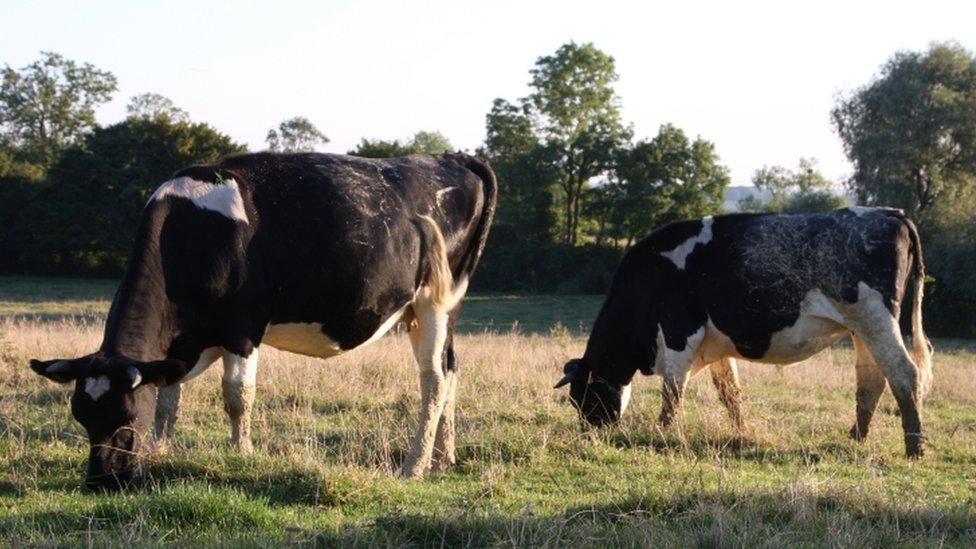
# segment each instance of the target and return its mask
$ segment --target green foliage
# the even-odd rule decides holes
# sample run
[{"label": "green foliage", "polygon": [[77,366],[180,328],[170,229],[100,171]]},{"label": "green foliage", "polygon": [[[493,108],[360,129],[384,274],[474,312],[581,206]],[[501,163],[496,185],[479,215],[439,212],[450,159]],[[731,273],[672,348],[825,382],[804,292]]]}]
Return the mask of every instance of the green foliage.
[{"label": "green foliage", "polygon": [[323,133],[308,119],[304,117],[294,117],[280,123],[277,129],[269,130],[266,139],[270,150],[276,152],[311,152],[315,150],[316,146],[328,143],[330,139]]},{"label": "green foliage", "polygon": [[495,219],[495,226],[518,227],[517,237],[524,243],[537,247],[548,245],[553,237],[555,221],[553,208],[557,174],[549,157],[549,150],[543,147],[534,130],[532,121],[525,105],[514,105],[502,99],[496,99],[486,117],[486,137],[484,145],[477,153],[489,161],[499,181],[503,182],[504,192],[500,193]]},{"label": "green foliage", "polygon": [[153,93],[145,93],[131,97],[130,102],[127,106],[127,114],[129,118],[139,118],[153,120],[159,118],[165,118],[175,122],[190,122],[188,113],[178,107],[168,98],[159,94]]},{"label": "green foliage", "polygon": [[46,272],[71,272],[80,268],[90,274],[114,275],[119,273],[132,244],[132,235],[143,207],[153,189],[179,169],[197,163],[211,162],[226,154],[243,151],[243,147],[205,124],[178,122],[162,117],[153,119],[131,118],[109,127],[96,129],[79,144],[64,151],[49,171],[46,183],[37,189],[34,199],[15,215],[12,230],[2,245],[24,269],[42,269]]},{"label": "green foliage", "polygon": [[362,138],[360,144],[354,149],[348,151],[348,154],[368,158],[384,158],[404,156],[417,153],[410,143],[406,144],[402,144],[399,140],[385,141],[387,140]]},{"label": "green foliage", "polygon": [[367,139],[363,138],[357,148],[349,151],[348,154],[356,156],[371,158],[386,158],[404,156],[415,154],[440,154],[452,151],[454,147],[444,135],[437,131],[426,131],[420,130],[408,142],[402,143],[398,140]]},{"label": "green foliage", "polygon": [[770,200],[764,205],[755,197],[739,202],[740,211],[762,211],[792,213],[806,213],[831,211],[846,206],[847,202],[844,198],[833,193],[834,185],[816,169],[816,161],[812,159],[800,158],[798,171],[793,171],[780,166],[765,166],[755,172],[752,181],[757,190],[770,194]]},{"label": "green foliage", "polygon": [[850,183],[860,203],[897,206],[914,215],[922,212],[953,192],[957,186],[973,186],[976,175],[976,60],[972,53],[954,43],[933,44],[927,52],[901,52],[892,57],[873,81],[838,103],[833,112],[833,122],[856,169]]},{"label": "green foliage", "polygon": [[621,197],[618,201],[619,213],[615,213],[621,228],[620,234],[630,242],[649,233],[663,225],[681,219],[698,218],[721,211],[724,193],[729,181],[728,170],[719,164],[713,144],[700,138],[690,141],[682,130],[667,123],[661,127],[657,136],[652,141],[640,141],[620,152],[616,170]]},{"label": "green foliage", "polygon": [[611,170],[616,153],[632,135],[631,130],[622,124],[619,109],[619,101],[612,84],[618,79],[613,58],[598,49],[591,43],[581,45],[571,42],[562,46],[553,55],[540,57],[530,72],[532,92],[523,101],[535,126],[538,137],[549,152],[547,156],[558,176],[557,183],[562,192],[563,222],[562,239],[565,244],[576,245],[580,233],[583,196],[591,179]]},{"label": "green foliage", "polygon": [[452,151],[453,147],[449,140],[443,134],[438,131],[425,131],[421,130],[416,133],[412,139],[411,144],[412,148],[419,153],[432,154],[439,154]]},{"label": "green foliage", "polygon": [[95,126],[94,110],[99,105],[109,100],[116,89],[116,78],[109,72],[99,70],[89,63],[79,64],[56,53],[42,52],[40,59],[18,70],[6,65],[0,72],[0,126],[7,145],[19,151],[25,161],[47,167],[52,164],[61,150],[79,142],[83,135]]},{"label": "green foliage", "polygon": [[929,274],[933,281],[927,290],[926,321],[942,333],[971,336],[976,333],[976,284],[972,275],[976,254],[973,244],[976,224],[976,56],[955,43],[936,43],[924,52],[900,52],[892,57],[873,81],[840,101],[833,112],[834,124],[856,169],[849,183],[862,204],[900,207],[911,214],[919,226]]}]

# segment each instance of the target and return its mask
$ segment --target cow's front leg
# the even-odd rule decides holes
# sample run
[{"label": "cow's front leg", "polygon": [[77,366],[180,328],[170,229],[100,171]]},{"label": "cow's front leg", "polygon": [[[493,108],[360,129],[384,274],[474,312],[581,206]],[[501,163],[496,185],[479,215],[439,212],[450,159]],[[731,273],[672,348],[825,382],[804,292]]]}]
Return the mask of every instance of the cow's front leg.
[{"label": "cow's front leg", "polygon": [[250,436],[250,426],[251,414],[255,395],[257,367],[259,350],[255,347],[245,356],[225,350],[223,355],[224,367],[224,374],[222,382],[222,392],[225,410],[230,417],[232,429],[231,442],[244,453],[250,453],[253,448]]},{"label": "cow's front leg", "polygon": [[182,393],[182,383],[176,383],[159,389],[155,413],[155,426],[153,450],[159,454],[165,454],[168,450],[174,434],[175,425],[178,419]]},{"label": "cow's front leg", "polygon": [[154,449],[157,453],[164,453],[168,450],[174,435],[175,425],[178,421],[183,387],[184,383],[197,376],[211,366],[221,355],[218,346],[202,350],[190,374],[179,383],[166,386],[159,389],[155,414]]},{"label": "cow's front leg", "polygon": [[681,401],[685,388],[690,377],[690,366],[687,362],[670,364],[666,367],[663,376],[662,392],[663,402],[662,409],[659,418],[659,422],[662,427],[669,427],[673,422]]},{"label": "cow's front leg", "polygon": [[719,400],[726,408],[735,429],[741,432],[744,428],[744,421],[742,411],[742,390],[737,371],[737,366],[734,358],[726,357],[719,361],[710,364],[709,368],[713,383],[718,393]]},{"label": "cow's front leg", "polygon": [[449,316],[447,312],[439,310],[430,302],[420,302],[413,305],[417,321],[410,326],[410,338],[419,367],[421,395],[420,419],[417,432],[400,471],[401,476],[413,478],[422,478],[430,468],[437,431],[444,409],[447,397],[448,382],[442,363],[443,350],[447,341]]}]

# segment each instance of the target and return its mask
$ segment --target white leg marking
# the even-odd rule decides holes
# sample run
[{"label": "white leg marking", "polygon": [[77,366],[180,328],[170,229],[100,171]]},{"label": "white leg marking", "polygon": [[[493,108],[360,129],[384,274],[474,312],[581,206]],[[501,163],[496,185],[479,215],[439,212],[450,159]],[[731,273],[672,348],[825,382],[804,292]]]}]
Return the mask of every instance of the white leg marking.
[{"label": "white leg marking", "polygon": [[165,182],[155,191],[148,201],[160,200],[168,196],[174,196],[188,199],[199,208],[215,211],[230,219],[248,224],[248,220],[238,185],[234,179],[227,179],[221,184],[217,184],[200,181],[184,176]]},{"label": "white leg marking", "polygon": [[222,385],[222,390],[225,408],[231,420],[232,426],[232,443],[246,453],[251,451],[252,445],[250,438],[250,418],[254,399],[257,368],[259,353],[258,348],[254,348],[249,356],[245,358],[228,351],[224,351],[224,375]]},{"label": "white leg marking", "polygon": [[620,399],[621,401],[620,412],[621,417],[628,407],[631,400],[632,394],[632,382],[623,386]]},{"label": "white leg marking", "polygon": [[698,244],[707,244],[713,238],[712,230],[713,218],[710,216],[702,219],[702,228],[699,234],[686,240],[671,251],[667,252],[662,252],[661,255],[669,259],[677,266],[679,270],[684,270],[688,256],[692,253]]},{"label": "white leg marking", "polygon": [[658,342],[658,355],[656,359],[655,372],[660,372],[663,378],[662,388],[663,404],[659,420],[662,425],[667,426],[671,424],[678,408],[692,368],[697,364],[701,344],[705,336],[705,326],[700,327],[697,331],[688,337],[682,350],[674,350],[667,347],[663,330],[659,325]]},{"label": "white leg marking", "polygon": [[445,406],[447,385],[441,362],[443,352],[447,336],[448,313],[427,300],[422,300],[413,306],[417,319],[417,325],[409,332],[420,372],[421,398],[420,420],[417,432],[401,471],[402,476],[414,478],[422,477],[430,468],[438,424]]}]

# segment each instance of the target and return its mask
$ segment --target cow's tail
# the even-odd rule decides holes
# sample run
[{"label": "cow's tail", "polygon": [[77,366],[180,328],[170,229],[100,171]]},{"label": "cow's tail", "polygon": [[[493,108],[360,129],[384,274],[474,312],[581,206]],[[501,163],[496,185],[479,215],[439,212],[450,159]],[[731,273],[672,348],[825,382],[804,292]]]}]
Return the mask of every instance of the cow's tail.
[{"label": "cow's tail", "polygon": [[924,398],[930,390],[932,382],[932,359],[933,349],[930,342],[924,332],[922,320],[922,309],[924,294],[925,269],[921,244],[916,226],[906,215],[898,215],[907,228],[910,239],[910,252],[912,256],[912,269],[911,278],[913,283],[914,297],[912,308],[912,323],[913,357],[920,374],[920,397]]},{"label": "cow's tail", "polygon": [[475,174],[482,180],[483,190],[483,203],[481,215],[467,250],[456,271],[464,276],[469,276],[475,269],[484,249],[497,204],[497,180],[493,171],[487,162],[475,157],[459,153],[455,156],[457,161],[467,169]]},{"label": "cow's tail", "polygon": [[430,216],[421,214],[420,218],[428,224],[431,238],[426,247],[427,262],[430,268],[427,283],[430,301],[436,309],[450,309],[453,305],[454,284],[453,277],[448,257],[446,243],[442,232],[436,221]]}]

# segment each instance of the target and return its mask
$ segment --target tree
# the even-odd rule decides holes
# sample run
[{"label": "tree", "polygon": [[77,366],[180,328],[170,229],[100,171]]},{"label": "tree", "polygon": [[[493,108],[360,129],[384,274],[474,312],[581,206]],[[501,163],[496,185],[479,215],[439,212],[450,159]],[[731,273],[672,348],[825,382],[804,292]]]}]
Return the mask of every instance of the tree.
[{"label": "tree", "polygon": [[478,154],[489,161],[499,180],[504,182],[506,192],[500,194],[494,224],[518,227],[521,238],[530,248],[550,244],[555,219],[552,214],[554,188],[558,175],[553,168],[552,160],[536,134],[526,105],[515,105],[502,99],[496,99],[486,117],[486,140]]},{"label": "tree", "polygon": [[728,169],[720,164],[713,144],[700,138],[690,141],[682,130],[669,123],[660,127],[657,137],[649,141],[640,141],[618,153],[616,174],[622,188],[619,204],[622,212],[618,217],[628,244],[665,224],[681,219],[698,218],[721,211],[726,187],[729,183]]},{"label": "tree", "polygon": [[60,150],[79,142],[80,138],[95,126],[94,108],[109,100],[116,89],[116,78],[109,72],[99,70],[89,63],[79,64],[53,52],[42,52],[40,59],[16,71],[6,64],[0,73],[2,80],[0,87],[0,126],[10,146],[18,150],[25,160],[47,167],[53,163]]},{"label": "tree", "polygon": [[173,121],[167,118],[128,118],[122,122],[103,128],[97,128],[81,143],[64,151],[48,173],[48,180],[31,207],[22,217],[19,231],[13,240],[18,245],[22,262],[60,262],[62,269],[81,268],[108,276],[118,275],[131,246],[132,234],[146,201],[155,188],[178,170],[189,165],[215,161],[227,154],[244,151],[244,147],[207,125]]},{"label": "tree", "polygon": [[311,152],[315,150],[316,146],[325,144],[329,142],[329,138],[320,131],[315,126],[308,118],[298,116],[284,121],[279,124],[278,128],[269,130],[266,140],[271,151],[280,152]]},{"label": "tree", "polygon": [[438,154],[452,151],[453,147],[449,140],[442,134],[438,131],[425,131],[421,130],[416,133],[412,139],[411,144],[412,148],[419,153],[434,154]]},{"label": "tree", "polygon": [[127,108],[127,113],[129,118],[138,118],[152,120],[159,118],[166,118],[174,122],[189,122],[189,116],[187,112],[175,106],[171,100],[164,96],[154,93],[145,93],[131,98]]},{"label": "tree", "polygon": [[[814,159],[800,158],[798,171],[792,171],[780,166],[765,166],[754,173],[752,181],[756,188],[769,194],[771,199],[762,207],[767,211],[775,211],[789,213],[820,212],[831,211],[846,205],[846,200],[832,192],[833,184],[816,169],[816,163]],[[751,208],[752,204],[740,203],[742,207]]]},{"label": "tree", "polygon": [[558,184],[563,193],[564,229],[564,242],[575,245],[579,234],[582,197],[590,180],[610,169],[617,150],[631,137],[631,131],[622,124],[619,111],[619,100],[612,86],[617,79],[613,59],[590,43],[581,45],[571,42],[562,46],[552,55],[539,58],[530,73],[532,92],[524,101],[529,106],[542,142],[549,148],[558,174]]},{"label": "tree", "polygon": [[348,151],[348,154],[356,156],[371,158],[385,158],[401,156],[406,156],[417,152],[413,147],[411,143],[401,144],[399,140],[393,140],[389,141],[378,139],[372,139],[363,138],[360,143],[355,149]]},{"label": "tree", "polygon": [[832,113],[834,125],[843,141],[847,155],[854,164],[855,171],[849,183],[861,203],[902,207],[912,214],[923,213],[937,202],[954,193],[956,187],[973,185],[976,180],[976,57],[956,43],[933,44],[927,52],[899,52],[883,66],[880,74],[870,83],[840,101]]}]

